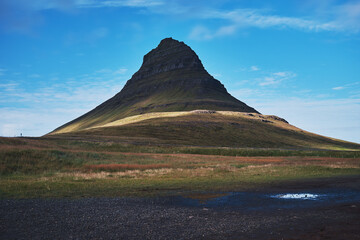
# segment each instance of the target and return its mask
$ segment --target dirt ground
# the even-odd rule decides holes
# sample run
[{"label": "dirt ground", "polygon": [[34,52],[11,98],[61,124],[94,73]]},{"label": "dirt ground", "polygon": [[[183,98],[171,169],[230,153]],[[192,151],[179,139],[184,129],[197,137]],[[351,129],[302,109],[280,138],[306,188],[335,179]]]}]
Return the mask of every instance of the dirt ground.
[{"label": "dirt ground", "polygon": [[213,198],[227,196],[223,193],[209,195],[208,199],[199,193],[189,198],[189,193],[176,196],[153,198],[93,198],[71,199],[32,199],[22,200],[6,199],[0,200],[0,239],[7,239],[360,239],[360,199],[358,195],[351,199],[341,199],[337,201],[324,201],[320,203],[310,202],[306,204],[283,205],[275,200],[271,203],[266,200],[252,200],[252,196],[256,196],[290,192],[310,192],[327,191],[334,193],[350,192],[360,194],[360,176],[319,179],[311,179],[304,181],[292,181],[270,186],[265,189],[258,189],[248,193],[242,193],[245,198],[238,204],[232,205],[225,201],[218,204],[212,205],[205,201]]}]

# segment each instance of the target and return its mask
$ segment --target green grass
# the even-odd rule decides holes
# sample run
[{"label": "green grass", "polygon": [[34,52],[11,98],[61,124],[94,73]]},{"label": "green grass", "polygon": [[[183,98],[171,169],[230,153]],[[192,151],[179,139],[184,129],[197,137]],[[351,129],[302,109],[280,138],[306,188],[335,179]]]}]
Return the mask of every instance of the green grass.
[{"label": "green grass", "polygon": [[3,175],[23,173],[24,174],[34,174],[41,173],[47,171],[52,171],[61,170],[65,168],[75,167],[81,165],[84,158],[88,157],[92,153],[74,154],[70,153],[56,150],[11,150],[7,151],[0,151],[0,174]]},{"label": "green grass", "polygon": [[[309,151],[269,149],[252,149],[162,146],[125,144],[112,141],[89,141],[92,139],[74,140],[55,138],[26,138],[8,139],[0,138],[0,198],[9,198],[68,197],[113,196],[148,196],[191,191],[231,191],[251,189],[266,186],[273,183],[291,180],[356,175],[360,175],[360,155],[358,151]],[[235,156],[245,156],[245,158],[239,158]],[[327,157],[322,159],[317,157]]]},{"label": "green grass", "polygon": [[262,156],[266,157],[285,156],[304,156],[302,157],[309,156],[328,157],[343,158],[360,158],[360,151],[339,151],[329,150],[325,151],[315,150],[289,150],[267,149],[243,149],[221,148],[195,148],[197,147],[191,148],[181,148],[176,151],[180,153],[195,154],[211,155],[234,156]]},{"label": "green grass", "polygon": [[0,149],[0,176],[3,176],[15,174],[37,174],[46,172],[67,171],[74,171],[88,165],[111,164],[129,164],[127,163],[136,164],[162,164],[166,161],[155,161],[154,159],[144,156],[128,156],[120,153],[110,154],[91,152],[74,152],[54,150],[42,150],[28,149],[24,150],[12,149],[13,150],[1,151]]},{"label": "green grass", "polygon": [[313,166],[302,166],[300,167],[279,167],[266,169],[259,172],[255,171],[249,171],[236,173],[222,172],[207,176],[197,177],[178,177],[164,176],[160,178],[139,179],[129,178],[120,178],[79,180],[75,178],[65,178],[50,180],[42,180],[36,177],[28,178],[3,178],[0,184],[0,196],[3,198],[26,198],[69,197],[73,198],[82,197],[94,197],[149,196],[175,194],[179,192],[198,191],[225,191],[248,190],[287,180],[292,180],[310,178],[331,177],[347,175],[360,175],[359,169],[339,168],[332,168]]},{"label": "green grass", "polygon": [[85,141],[62,142],[60,146],[66,146],[67,149],[81,149],[86,151],[91,150],[99,152],[122,152],[145,153],[150,153],[189,154],[211,155],[230,156],[263,156],[267,157],[282,156],[314,156],[325,157],[348,158],[360,158],[360,150],[355,151],[355,150],[348,151],[342,150],[307,150],[301,149],[295,150],[278,149],[244,148],[235,148],[213,147],[184,147],[178,146],[156,145],[135,145],[110,142],[105,144],[103,143],[96,143],[83,140]]}]

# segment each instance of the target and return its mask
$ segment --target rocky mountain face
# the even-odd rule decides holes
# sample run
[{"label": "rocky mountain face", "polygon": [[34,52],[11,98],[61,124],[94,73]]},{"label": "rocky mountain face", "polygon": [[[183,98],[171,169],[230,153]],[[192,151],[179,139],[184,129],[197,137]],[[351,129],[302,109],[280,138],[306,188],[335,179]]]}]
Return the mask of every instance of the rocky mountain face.
[{"label": "rocky mountain face", "polygon": [[232,111],[245,112],[257,112],[256,110],[248,106],[244,103],[231,96],[220,82],[212,77],[205,69],[197,54],[187,45],[171,38],[166,38],[161,41],[159,45],[144,56],[142,65],[139,69],[126,84],[120,92],[113,97],[86,114],[59,128],[69,127],[71,125],[79,130],[117,120],[128,116],[152,112],[185,111],[200,109]]}]

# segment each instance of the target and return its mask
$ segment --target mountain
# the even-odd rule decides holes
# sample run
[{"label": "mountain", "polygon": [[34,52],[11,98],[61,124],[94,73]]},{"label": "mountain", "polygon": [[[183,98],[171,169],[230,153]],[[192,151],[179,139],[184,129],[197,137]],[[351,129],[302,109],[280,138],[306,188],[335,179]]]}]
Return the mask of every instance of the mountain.
[{"label": "mountain", "polygon": [[166,38],[161,41],[159,45],[144,56],[142,65],[139,69],[126,84],[120,92],[94,109],[78,118],[56,129],[53,133],[76,131],[96,126],[100,126],[105,124],[125,117],[152,112],[162,112],[187,111],[201,109],[222,110],[259,113],[254,109],[230,95],[222,84],[208,73],[197,55],[191,48],[182,42],[170,38]]},{"label": "mountain", "polygon": [[212,77],[205,69],[196,53],[187,45],[171,38],[164,38],[159,45],[144,56],[142,65],[120,92],[94,109],[74,120],[56,129],[46,136],[59,137],[74,137],[103,139],[107,141],[118,141],[139,144],[151,144],[236,147],[294,148],[341,149],[360,149],[360,145],[340,140],[329,138],[305,131],[289,124],[286,120],[276,116],[261,114],[253,108],[238,100],[229,94],[221,82]]}]

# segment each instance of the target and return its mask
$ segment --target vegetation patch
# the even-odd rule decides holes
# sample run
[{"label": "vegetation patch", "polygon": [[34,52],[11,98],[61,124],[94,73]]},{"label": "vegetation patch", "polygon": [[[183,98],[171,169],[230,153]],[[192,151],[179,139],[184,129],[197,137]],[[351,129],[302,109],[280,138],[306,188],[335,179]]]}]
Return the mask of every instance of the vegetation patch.
[{"label": "vegetation patch", "polygon": [[168,168],[171,166],[168,164],[121,164],[99,164],[97,165],[86,165],[83,167],[87,170],[94,171],[105,171],[114,172],[118,171],[135,170],[135,169],[139,170],[154,169],[164,168]]},{"label": "vegetation patch", "polygon": [[113,139],[35,139],[19,138],[15,140],[0,138],[4,144],[0,144],[0,198],[81,197],[144,196],[178,194],[207,191],[216,192],[239,191],[256,188],[283,181],[313,178],[326,178],[340,176],[360,175],[360,161],[359,152],[353,151],[308,151],[269,149],[245,149],[139,145],[117,142]]}]

